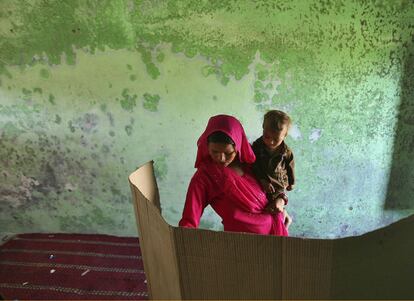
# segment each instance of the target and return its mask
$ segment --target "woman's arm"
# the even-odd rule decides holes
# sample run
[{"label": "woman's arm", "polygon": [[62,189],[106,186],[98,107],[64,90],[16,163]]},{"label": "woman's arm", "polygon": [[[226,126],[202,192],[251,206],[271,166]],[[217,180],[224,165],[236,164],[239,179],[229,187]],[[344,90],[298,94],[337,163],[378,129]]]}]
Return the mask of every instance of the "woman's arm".
[{"label": "woman's arm", "polygon": [[189,185],[183,212],[182,217],[178,225],[183,227],[198,228],[200,220],[204,210],[208,203],[208,191],[206,183],[202,181],[201,177],[196,173],[193,177]]}]

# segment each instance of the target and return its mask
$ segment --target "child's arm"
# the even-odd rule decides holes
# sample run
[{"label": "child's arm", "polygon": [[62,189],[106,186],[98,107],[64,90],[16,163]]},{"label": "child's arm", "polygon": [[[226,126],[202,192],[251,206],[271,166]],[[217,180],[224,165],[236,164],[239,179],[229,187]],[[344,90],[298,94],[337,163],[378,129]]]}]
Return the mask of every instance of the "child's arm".
[{"label": "child's arm", "polygon": [[275,190],[274,186],[270,183],[271,182],[265,179],[262,179],[260,180],[259,181],[263,190],[267,193],[274,193],[275,191]]}]

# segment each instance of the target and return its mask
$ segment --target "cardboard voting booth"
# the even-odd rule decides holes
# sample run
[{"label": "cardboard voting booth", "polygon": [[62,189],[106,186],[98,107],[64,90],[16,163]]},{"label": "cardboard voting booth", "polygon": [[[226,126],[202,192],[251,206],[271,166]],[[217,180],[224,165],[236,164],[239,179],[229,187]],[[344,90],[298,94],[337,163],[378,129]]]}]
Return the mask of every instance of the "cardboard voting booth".
[{"label": "cardboard voting booth", "polygon": [[130,175],[129,179],[133,198],[145,271],[148,283],[150,299],[326,299],[414,299],[414,215],[389,226],[360,236],[337,239],[308,239],[289,237],[280,237],[176,227],[166,223],[161,214],[159,195],[152,162],[148,162]]}]

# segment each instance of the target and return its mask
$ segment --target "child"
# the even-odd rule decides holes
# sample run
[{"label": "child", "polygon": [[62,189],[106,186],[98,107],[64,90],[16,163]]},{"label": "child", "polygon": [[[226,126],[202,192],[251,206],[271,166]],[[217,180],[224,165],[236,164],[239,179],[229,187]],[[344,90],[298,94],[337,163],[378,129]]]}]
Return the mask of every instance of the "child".
[{"label": "child", "polygon": [[268,204],[265,210],[271,213],[276,212],[284,212],[286,218],[285,223],[287,229],[292,221],[284,208],[288,201],[285,191],[289,191],[293,189],[295,180],[294,173],[294,160],[292,151],[284,142],[291,124],[291,118],[285,113],[278,110],[271,110],[264,115],[263,128],[263,135],[254,142],[252,146],[254,152],[256,156],[256,160],[253,166],[253,172],[268,196]]}]

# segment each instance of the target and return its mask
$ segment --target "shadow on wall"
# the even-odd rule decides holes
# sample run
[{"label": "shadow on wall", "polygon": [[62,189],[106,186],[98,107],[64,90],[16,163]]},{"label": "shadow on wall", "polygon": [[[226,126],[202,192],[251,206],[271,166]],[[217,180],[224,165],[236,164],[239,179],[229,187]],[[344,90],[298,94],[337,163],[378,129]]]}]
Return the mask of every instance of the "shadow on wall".
[{"label": "shadow on wall", "polygon": [[[403,61],[404,67],[401,82],[401,100],[399,110],[393,154],[390,176],[388,184],[386,200],[384,206],[385,210],[397,209],[401,210],[414,208],[414,44],[409,42],[406,54]],[[414,41],[414,35],[411,40]]]}]

